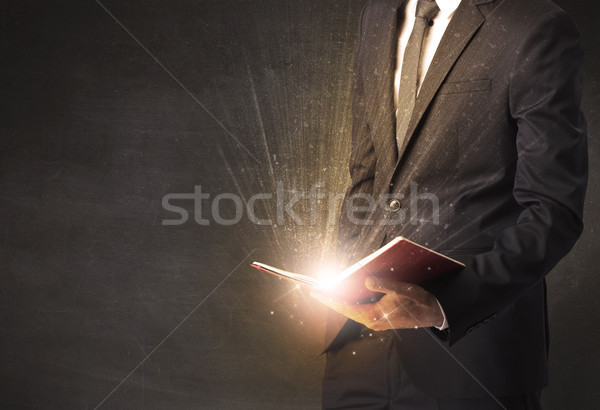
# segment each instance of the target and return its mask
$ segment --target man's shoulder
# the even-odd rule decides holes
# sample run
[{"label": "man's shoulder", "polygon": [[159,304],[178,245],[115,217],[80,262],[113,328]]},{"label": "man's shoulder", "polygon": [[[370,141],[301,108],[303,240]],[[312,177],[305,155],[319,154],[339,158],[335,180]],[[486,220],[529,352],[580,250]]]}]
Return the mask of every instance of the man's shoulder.
[{"label": "man's shoulder", "polygon": [[363,9],[364,13],[392,13],[400,7],[409,0],[368,0],[365,4]]},{"label": "man's shoulder", "polygon": [[[500,24],[506,29],[523,33],[534,33],[544,27],[551,29],[555,26],[557,30],[561,30],[565,27],[575,27],[574,21],[565,11],[552,1],[548,0],[493,0],[488,4],[483,4],[479,6],[486,19],[490,19],[496,24]],[[479,1],[477,0],[462,0],[463,2],[468,1]],[[478,0],[481,2],[487,1],[485,0]]]},{"label": "man's shoulder", "polygon": [[557,4],[550,0],[471,0],[462,0],[462,3],[468,2],[472,2],[479,6],[484,14],[509,14],[513,17],[519,19],[519,15],[523,18],[533,18],[551,13],[565,13]]},{"label": "man's shoulder", "polygon": [[[497,30],[507,30],[514,33],[520,33],[535,32],[539,27],[550,26],[575,25],[572,20],[557,4],[550,0],[462,0],[456,13],[464,18],[468,18],[474,13],[480,12],[484,19]],[[408,0],[368,0],[365,4],[361,19],[361,35],[370,38],[379,38],[390,29],[390,25],[394,24],[393,13]]]},{"label": "man's shoulder", "polygon": [[[548,12],[561,11],[563,10],[554,2],[550,0],[462,0],[460,7],[470,6],[464,3],[471,3],[482,8],[484,11],[497,12],[517,11],[528,14],[537,12],[543,14]],[[369,13],[374,12],[392,12],[400,7],[401,5],[410,0],[368,0],[364,6],[364,10]]]}]

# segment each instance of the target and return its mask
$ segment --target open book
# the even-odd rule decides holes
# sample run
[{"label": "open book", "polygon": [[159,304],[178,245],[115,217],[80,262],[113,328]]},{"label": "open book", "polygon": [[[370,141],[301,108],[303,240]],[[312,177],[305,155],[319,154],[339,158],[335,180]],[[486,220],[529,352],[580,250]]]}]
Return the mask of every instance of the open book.
[{"label": "open book", "polygon": [[367,289],[364,284],[367,276],[373,276],[382,280],[399,281],[421,284],[441,275],[456,271],[465,267],[462,263],[436,252],[401,237],[397,237],[383,247],[342,271],[320,279],[305,275],[290,272],[257,262],[250,264],[255,268],[308,286],[339,299],[354,303],[367,301],[378,294]]}]

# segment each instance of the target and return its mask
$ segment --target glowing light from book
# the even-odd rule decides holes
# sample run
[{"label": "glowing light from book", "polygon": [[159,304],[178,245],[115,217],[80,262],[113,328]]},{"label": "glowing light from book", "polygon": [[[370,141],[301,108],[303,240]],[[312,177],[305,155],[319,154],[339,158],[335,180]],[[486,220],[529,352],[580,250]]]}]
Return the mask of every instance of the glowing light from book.
[{"label": "glowing light from book", "polygon": [[333,262],[328,262],[321,265],[318,270],[317,276],[319,280],[320,284],[319,288],[325,290],[333,288],[339,281],[338,274],[338,270]]},{"label": "glowing light from book", "polygon": [[320,284],[319,288],[323,290],[329,290],[335,287],[339,281],[334,275],[330,275],[330,276],[321,278],[320,280]]}]

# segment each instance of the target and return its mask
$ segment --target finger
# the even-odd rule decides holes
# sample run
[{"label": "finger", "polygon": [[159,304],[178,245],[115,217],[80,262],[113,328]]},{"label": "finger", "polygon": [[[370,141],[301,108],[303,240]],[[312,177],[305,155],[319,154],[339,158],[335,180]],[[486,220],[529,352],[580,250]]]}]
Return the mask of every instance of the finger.
[{"label": "finger", "polygon": [[388,288],[383,280],[369,276],[365,281],[365,286],[370,290],[376,292],[384,293],[388,293],[390,289]]},{"label": "finger", "polygon": [[361,323],[365,324],[369,321],[378,319],[378,312],[375,312],[372,304],[362,305],[357,305],[344,303],[331,298],[327,295],[317,292],[311,292],[311,297],[328,307],[349,318]]},{"label": "finger", "polygon": [[364,324],[370,328],[372,324],[381,319],[381,312],[375,309],[372,304],[364,305],[354,305],[342,304],[337,306],[337,311],[347,317],[357,322]]},{"label": "finger", "polygon": [[368,277],[365,282],[365,286],[370,290],[375,292],[386,293],[396,292],[394,293],[405,295],[409,295],[413,294],[419,287],[413,284],[406,282],[401,282],[389,281],[382,279],[374,277]]}]

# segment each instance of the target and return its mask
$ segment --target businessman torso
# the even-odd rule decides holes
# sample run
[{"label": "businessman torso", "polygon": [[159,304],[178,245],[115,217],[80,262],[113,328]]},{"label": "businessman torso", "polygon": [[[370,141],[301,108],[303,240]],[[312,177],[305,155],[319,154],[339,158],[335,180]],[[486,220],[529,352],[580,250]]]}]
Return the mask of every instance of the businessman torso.
[{"label": "businessman torso", "polygon": [[356,260],[399,234],[467,263],[467,269],[450,279],[429,284],[426,288],[439,299],[451,325],[445,336],[423,329],[401,331],[401,361],[407,373],[422,390],[435,396],[481,396],[488,388],[493,394],[504,395],[537,390],[546,384],[546,356],[547,342],[544,276],[573,245],[581,230],[581,213],[586,181],[585,123],[579,110],[581,54],[578,34],[569,18],[552,3],[542,0],[463,0],[450,22],[420,90],[406,140],[400,147],[396,145],[393,88],[397,35],[397,11],[403,2],[395,0],[375,0],[368,2],[361,17],[353,108],[353,144],[350,165],[352,183],[346,197],[366,194],[378,201],[373,210],[359,215],[361,223],[348,219],[348,201],[342,212],[338,241],[349,261]]}]

